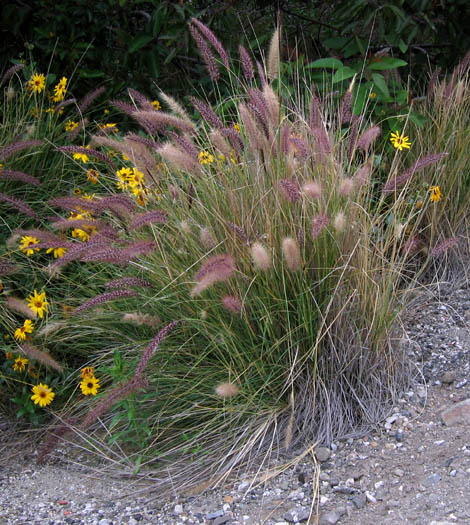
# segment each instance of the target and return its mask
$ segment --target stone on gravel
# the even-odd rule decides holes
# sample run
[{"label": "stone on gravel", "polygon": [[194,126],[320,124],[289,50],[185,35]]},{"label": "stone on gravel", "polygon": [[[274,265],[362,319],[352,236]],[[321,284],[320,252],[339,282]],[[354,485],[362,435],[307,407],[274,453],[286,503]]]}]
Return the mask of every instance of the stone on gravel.
[{"label": "stone on gravel", "polygon": [[231,518],[229,515],[225,515],[217,518],[212,522],[212,525],[223,525],[229,522]]},{"label": "stone on gravel", "polygon": [[444,384],[450,384],[454,382],[455,380],[455,372],[453,371],[446,371],[442,374],[441,378],[441,382]]},{"label": "stone on gravel", "polygon": [[365,494],[362,494],[362,493],[353,497],[351,501],[357,509],[359,509],[363,508],[366,504],[367,500]]},{"label": "stone on gravel", "polygon": [[336,510],[331,510],[333,511],[326,512],[320,515],[319,525],[333,525],[337,523],[341,518],[341,514],[340,512]]},{"label": "stone on gravel", "polygon": [[442,420],[446,426],[449,426],[460,423],[465,423],[470,424],[470,398],[468,398],[445,409],[441,414]]},{"label": "stone on gravel", "polygon": [[329,448],[325,447],[319,447],[315,449],[315,455],[316,459],[320,462],[325,462],[330,458],[331,452]]}]

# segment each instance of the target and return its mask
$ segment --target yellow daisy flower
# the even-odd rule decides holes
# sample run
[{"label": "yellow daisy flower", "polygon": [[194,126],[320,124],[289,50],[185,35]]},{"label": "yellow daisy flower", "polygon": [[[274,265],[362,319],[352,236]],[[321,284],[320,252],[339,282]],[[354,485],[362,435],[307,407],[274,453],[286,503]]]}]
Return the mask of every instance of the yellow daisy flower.
[{"label": "yellow daisy flower", "polygon": [[28,82],[28,86],[33,92],[37,93],[41,93],[45,88],[45,75],[41,73],[41,74],[34,73]]},{"label": "yellow daisy flower", "polygon": [[46,299],[46,294],[47,293],[43,292],[39,295],[35,289],[34,291],[34,295],[30,295],[27,299],[29,308],[37,315],[41,318],[43,318],[44,312],[48,313],[48,308],[47,308],[49,304]]},{"label": "yellow daisy flower", "polygon": [[93,169],[89,169],[86,173],[87,180],[95,184],[98,182],[99,174],[99,173],[97,170]]},{"label": "yellow daisy flower", "polygon": [[210,164],[214,162],[214,156],[209,153],[210,152],[205,151],[201,151],[199,154],[199,160],[200,164]]},{"label": "yellow daisy flower", "polygon": [[20,357],[16,358],[13,364],[13,370],[17,372],[24,372],[26,368],[26,364],[30,361],[26,358],[25,358]]},{"label": "yellow daisy flower", "polygon": [[240,125],[238,123],[234,123],[233,127],[235,130],[236,131],[239,133],[240,133]]},{"label": "yellow daisy flower", "polygon": [[442,196],[441,190],[440,190],[439,186],[432,186],[429,188],[430,196],[430,200],[433,202],[437,202],[441,200]]},{"label": "yellow daisy flower", "polygon": [[84,153],[74,153],[73,155],[73,159],[76,160],[78,160],[84,163],[87,163],[89,160],[89,156]]},{"label": "yellow daisy flower", "polygon": [[37,238],[30,236],[23,236],[21,239],[19,247],[22,252],[29,256],[33,255],[34,253],[39,251],[39,248],[33,248],[32,246],[39,243],[39,241]]},{"label": "yellow daisy flower", "polygon": [[55,102],[59,102],[63,100],[66,92],[67,79],[66,77],[62,77],[60,81],[58,82],[54,88],[54,95],[52,100]]},{"label": "yellow daisy flower", "polygon": [[78,127],[79,123],[75,121],[71,120],[68,120],[65,124],[65,131],[69,132],[74,130],[74,129]]},{"label": "yellow daisy flower", "polygon": [[100,380],[93,376],[87,376],[85,377],[84,377],[80,384],[80,387],[83,394],[87,396],[87,395],[91,395],[95,396],[98,392],[99,387],[100,389],[99,381]]},{"label": "yellow daisy flower", "polygon": [[118,133],[119,130],[118,129],[117,125],[114,123],[108,123],[100,125],[99,126],[100,130],[104,131],[105,132]]},{"label": "yellow daisy flower", "polygon": [[153,108],[157,111],[161,109],[161,105],[159,101],[157,100],[153,100],[151,104],[152,104]]},{"label": "yellow daisy flower", "polygon": [[14,334],[15,339],[23,341],[26,339],[26,334],[31,333],[33,332],[34,328],[33,324],[31,320],[27,319],[26,321],[25,319],[23,326],[17,329],[16,330]]},{"label": "yellow daisy flower", "polygon": [[391,141],[393,146],[400,151],[404,149],[409,149],[411,145],[411,141],[410,141],[408,136],[404,136],[404,134],[400,134],[397,130],[396,133],[391,133],[390,141]]},{"label": "yellow daisy flower", "polygon": [[47,255],[48,254],[52,252],[53,252],[54,259],[55,258],[61,258],[66,253],[67,249],[63,247],[59,247],[57,248],[50,248],[46,250]]},{"label": "yellow daisy flower", "polygon": [[39,383],[39,385],[33,386],[32,389],[33,394],[31,398],[35,404],[39,404],[40,408],[49,405],[53,400],[56,394],[45,384]]}]

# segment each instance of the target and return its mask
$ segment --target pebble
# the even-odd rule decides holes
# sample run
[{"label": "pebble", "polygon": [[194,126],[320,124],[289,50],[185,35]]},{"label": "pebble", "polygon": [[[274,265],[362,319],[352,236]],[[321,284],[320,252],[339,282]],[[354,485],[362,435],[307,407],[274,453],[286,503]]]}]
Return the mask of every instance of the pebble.
[{"label": "pebble", "polygon": [[327,461],[330,457],[331,456],[331,452],[329,448],[325,447],[319,447],[315,449],[315,456],[318,461],[322,463]]},{"label": "pebble", "polygon": [[321,515],[319,521],[319,525],[333,525],[337,523],[341,518],[341,513],[336,510],[331,510],[333,511],[326,512],[322,514]]}]

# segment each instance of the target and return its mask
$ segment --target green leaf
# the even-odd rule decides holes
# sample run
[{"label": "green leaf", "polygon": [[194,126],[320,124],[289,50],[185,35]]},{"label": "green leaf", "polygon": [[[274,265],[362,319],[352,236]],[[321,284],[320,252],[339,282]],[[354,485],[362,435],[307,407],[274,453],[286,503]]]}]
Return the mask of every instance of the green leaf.
[{"label": "green leaf", "polygon": [[305,68],[328,68],[337,69],[343,67],[343,65],[341,61],[337,59],[333,58],[322,58],[324,59],[319,59],[306,65]]},{"label": "green leaf", "polygon": [[137,51],[142,48],[155,38],[151,35],[145,34],[141,34],[136,37],[133,40],[130,44],[128,48],[128,53],[131,54]]},{"label": "green leaf", "polygon": [[354,102],[353,113],[355,115],[360,115],[362,112],[365,105],[370,88],[362,83],[358,88]]},{"label": "green leaf", "polygon": [[400,38],[398,45],[401,52],[404,53],[408,50],[408,45]]},{"label": "green leaf", "polygon": [[356,74],[356,71],[349,67],[345,66],[344,68],[338,69],[333,77],[332,82],[335,83],[348,79],[352,77]]},{"label": "green leaf", "polygon": [[411,112],[409,116],[410,119],[416,126],[421,127],[426,123],[430,120],[429,119],[423,115],[418,113],[412,112]]},{"label": "green leaf", "polygon": [[323,46],[330,49],[340,49],[342,48],[349,42],[350,38],[344,37],[332,37],[334,38],[329,38],[323,41]]},{"label": "green leaf", "polygon": [[85,78],[98,78],[104,76],[104,72],[100,70],[93,69],[80,69],[79,72],[80,77]]},{"label": "green leaf", "polygon": [[393,69],[407,65],[406,61],[400,59],[389,57],[385,57],[373,62],[367,66],[367,70],[386,70]]},{"label": "green leaf", "polygon": [[374,83],[374,84],[377,88],[385,97],[389,98],[391,96],[390,95],[385,79],[381,74],[377,73],[373,73],[372,75],[372,79]]}]

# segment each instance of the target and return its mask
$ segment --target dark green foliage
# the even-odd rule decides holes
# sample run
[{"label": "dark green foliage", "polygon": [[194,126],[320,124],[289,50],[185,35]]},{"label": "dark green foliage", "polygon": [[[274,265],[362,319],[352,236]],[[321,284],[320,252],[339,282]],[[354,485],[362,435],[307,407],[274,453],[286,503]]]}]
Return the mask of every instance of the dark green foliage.
[{"label": "dark green foliage", "polygon": [[296,45],[307,56],[306,63],[320,57],[334,56],[347,65],[389,46],[389,57],[405,59],[415,78],[429,72],[429,65],[451,69],[470,47],[470,36],[466,30],[470,25],[470,11],[467,0],[396,0],[392,2],[373,0],[336,0],[329,2],[306,0],[286,0],[278,2],[229,0],[215,3],[206,1],[112,0],[55,2],[51,0],[32,0],[28,2],[9,0],[1,6],[2,41],[0,55],[5,70],[11,59],[28,58],[31,53],[37,61],[39,69],[70,77],[73,73],[81,79],[79,97],[100,82],[106,83],[109,96],[113,96],[125,87],[132,86],[147,93],[155,87],[154,82],[164,91],[176,94],[182,90],[188,95],[188,85],[210,93],[213,87],[189,34],[187,23],[194,15],[216,32],[232,57],[242,38],[247,47],[257,48],[266,43],[278,21],[282,21],[284,41],[284,61],[295,60],[299,54]]}]

